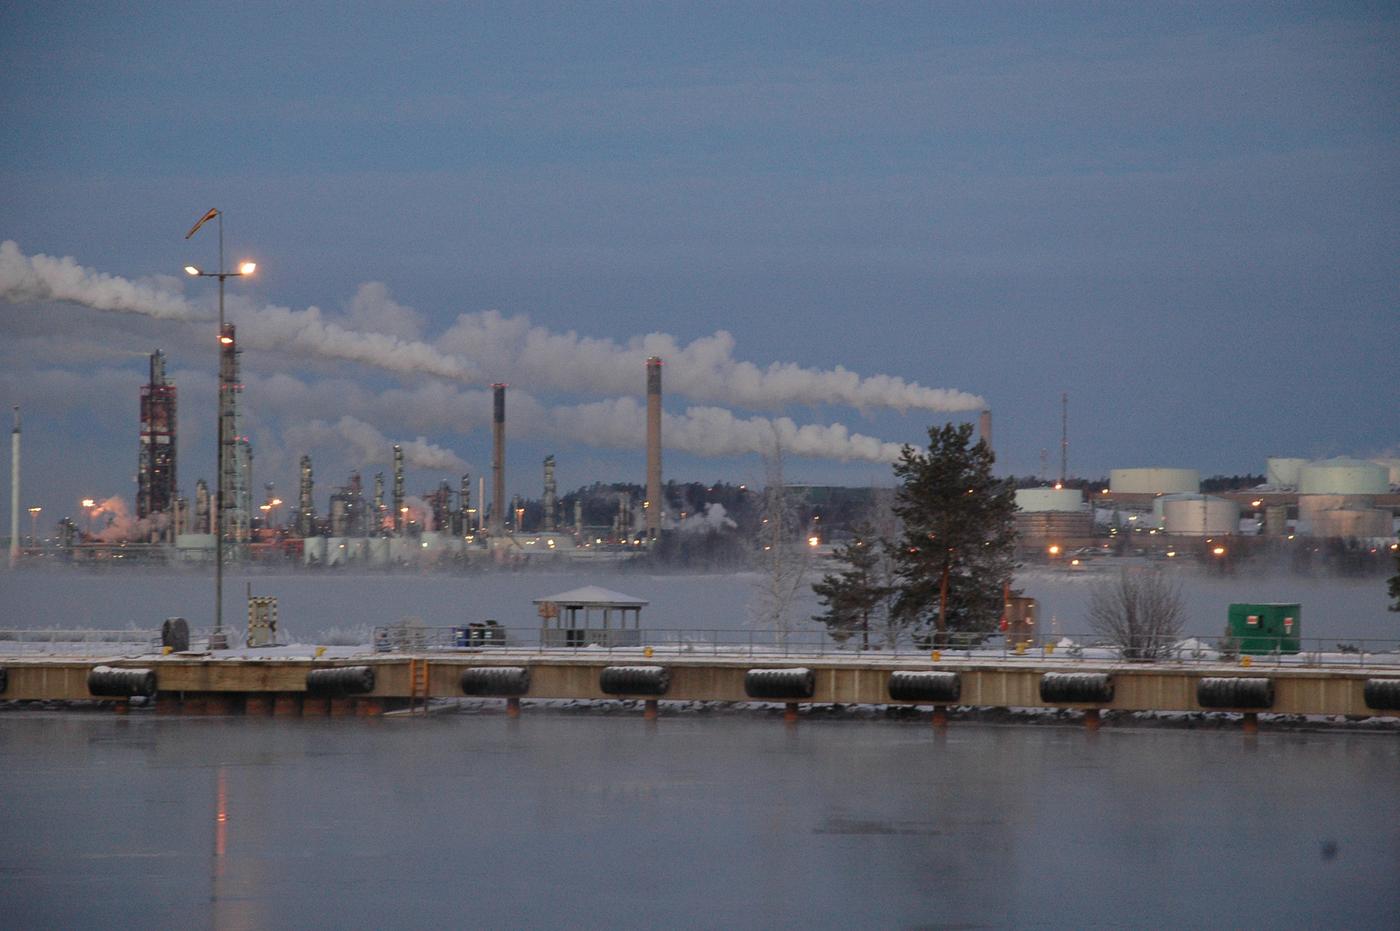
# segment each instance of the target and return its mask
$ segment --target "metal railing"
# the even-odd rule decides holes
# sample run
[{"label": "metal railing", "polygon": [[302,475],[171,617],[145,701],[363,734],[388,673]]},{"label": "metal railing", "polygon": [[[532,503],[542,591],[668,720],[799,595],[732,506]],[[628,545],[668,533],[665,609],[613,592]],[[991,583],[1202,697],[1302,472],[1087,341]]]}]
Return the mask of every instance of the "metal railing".
[{"label": "metal railing", "polygon": [[160,651],[161,636],[159,630],[106,630],[56,629],[0,629],[0,655],[58,655],[97,656],[118,654],[127,655],[139,655]]},{"label": "metal railing", "polygon": [[973,635],[950,633],[944,645],[903,639],[862,650],[859,637],[839,643],[823,630],[783,631],[753,628],[709,629],[657,629],[581,632],[570,641],[557,636],[568,631],[496,626],[488,639],[461,627],[406,627],[391,625],[374,629],[374,648],[380,652],[458,651],[471,652],[496,651],[639,656],[649,650],[653,656],[715,656],[816,658],[852,661],[892,658],[949,661],[1132,663],[1186,666],[1226,663],[1254,666],[1327,666],[1400,667],[1400,639],[1277,638],[1277,644],[1251,634],[1243,651],[1227,637],[1136,638],[1127,649],[1095,636],[1063,636],[1046,643],[1016,642],[1001,634]]}]

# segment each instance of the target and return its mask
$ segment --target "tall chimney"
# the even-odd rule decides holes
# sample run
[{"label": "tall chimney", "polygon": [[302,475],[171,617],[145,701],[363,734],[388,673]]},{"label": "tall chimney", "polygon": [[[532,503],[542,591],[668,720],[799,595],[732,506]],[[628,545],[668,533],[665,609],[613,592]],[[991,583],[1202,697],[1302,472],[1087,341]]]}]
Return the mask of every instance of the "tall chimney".
[{"label": "tall chimney", "polygon": [[402,449],[400,445],[394,444],[393,449],[393,526],[396,534],[400,535],[405,531],[404,508],[405,491],[404,486],[404,458]]},{"label": "tall chimney", "polygon": [[505,465],[505,393],[507,385],[502,382],[492,385],[494,395],[493,418],[493,444],[492,467],[493,493],[491,508],[490,533],[494,536],[501,536],[504,531],[506,510],[504,469]]},{"label": "tall chimney", "polygon": [[646,360],[647,430],[646,442],[647,456],[646,498],[644,505],[646,538],[650,541],[655,541],[659,535],[662,519],[661,404],[661,358],[651,357]]},{"label": "tall chimney", "polygon": [[543,517],[543,528],[545,532],[554,532],[556,528],[557,488],[555,476],[555,458],[552,454],[545,457],[543,463],[544,481],[542,507],[544,512]]},{"label": "tall chimney", "polygon": [[21,420],[19,408],[17,404],[14,408],[14,424],[12,432],[12,466],[9,565],[12,569],[17,566],[19,558],[19,530],[21,443]]},{"label": "tall chimney", "polygon": [[980,439],[986,444],[989,449],[992,449],[992,414],[990,410],[985,409],[980,412],[979,427]]}]

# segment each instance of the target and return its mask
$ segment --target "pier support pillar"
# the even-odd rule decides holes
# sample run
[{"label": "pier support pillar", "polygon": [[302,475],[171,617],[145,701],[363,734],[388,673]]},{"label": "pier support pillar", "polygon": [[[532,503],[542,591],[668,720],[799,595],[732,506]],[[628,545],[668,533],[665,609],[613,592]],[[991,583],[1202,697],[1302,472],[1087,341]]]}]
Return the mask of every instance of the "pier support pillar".
[{"label": "pier support pillar", "polygon": [[184,693],[183,710],[186,715],[201,715],[206,713],[206,703],[204,693]]},{"label": "pier support pillar", "polygon": [[1254,712],[1247,712],[1243,714],[1242,725],[1242,729],[1245,734],[1257,734],[1259,730],[1258,714]]},{"label": "pier support pillar", "polygon": [[329,702],[328,712],[330,716],[346,716],[353,715],[355,711],[354,704],[355,700],[351,698],[331,698]]},{"label": "pier support pillar", "polygon": [[784,716],[784,722],[795,723],[798,719],[798,703],[794,702],[785,703]]},{"label": "pier support pillar", "polygon": [[294,693],[277,693],[273,701],[273,714],[277,716],[301,716],[301,695]]},{"label": "pier support pillar", "polygon": [[382,699],[374,698],[362,698],[356,700],[355,709],[357,716],[378,716],[384,714],[384,703]]},{"label": "pier support pillar", "polygon": [[303,699],[302,708],[302,714],[307,717],[316,716],[326,716],[329,712],[329,706],[330,700],[325,698],[313,697],[308,697]]},{"label": "pier support pillar", "polygon": [[273,714],[273,697],[267,693],[249,693],[245,700],[245,714],[252,716],[261,716]]},{"label": "pier support pillar", "polygon": [[113,703],[113,709],[114,713],[122,715],[128,714],[130,711],[130,704],[129,700],[119,700]]},{"label": "pier support pillar", "polygon": [[658,716],[658,701],[654,699],[648,699],[644,701],[643,716],[645,720],[656,720]]},{"label": "pier support pillar", "polygon": [[180,694],[176,692],[162,692],[157,695],[155,705],[156,713],[162,715],[180,715],[183,711],[183,704],[180,699]]},{"label": "pier support pillar", "polygon": [[932,713],[931,724],[936,727],[946,727],[948,723],[947,712],[946,706],[940,705],[934,705]]},{"label": "pier support pillar", "polygon": [[235,695],[228,693],[207,693],[204,700],[204,713],[212,715],[229,715],[237,713],[238,709]]},{"label": "pier support pillar", "polygon": [[1083,722],[1086,729],[1092,731],[1098,731],[1101,725],[1100,709],[1092,708],[1084,711]]},{"label": "pier support pillar", "polygon": [[507,716],[513,718],[519,717],[520,713],[520,700],[516,697],[511,697],[507,699],[506,712]]}]

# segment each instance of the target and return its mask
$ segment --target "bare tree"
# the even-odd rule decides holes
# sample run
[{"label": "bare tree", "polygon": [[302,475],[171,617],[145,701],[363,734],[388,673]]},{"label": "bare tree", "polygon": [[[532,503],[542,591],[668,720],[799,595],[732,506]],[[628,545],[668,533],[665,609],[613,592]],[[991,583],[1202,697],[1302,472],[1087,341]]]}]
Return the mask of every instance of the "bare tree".
[{"label": "bare tree", "polygon": [[782,449],[775,434],[772,452],[764,457],[766,480],[758,559],[758,567],[761,574],[750,610],[756,626],[776,631],[781,644],[785,645],[794,626],[793,603],[803,587],[810,560],[810,551],[803,536],[796,504],[784,482]]},{"label": "bare tree", "polygon": [[1100,583],[1092,588],[1089,609],[1089,623],[1093,630],[1119,647],[1125,659],[1155,659],[1169,655],[1175,642],[1180,638],[1184,619],[1184,604],[1179,587],[1158,569],[1133,571],[1123,570],[1115,582]]}]

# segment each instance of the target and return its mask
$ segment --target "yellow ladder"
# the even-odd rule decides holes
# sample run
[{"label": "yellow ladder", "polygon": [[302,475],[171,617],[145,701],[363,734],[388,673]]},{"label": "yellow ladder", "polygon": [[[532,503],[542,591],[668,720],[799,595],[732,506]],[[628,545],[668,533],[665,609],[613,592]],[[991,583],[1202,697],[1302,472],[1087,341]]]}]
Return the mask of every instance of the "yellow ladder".
[{"label": "yellow ladder", "polygon": [[424,659],[410,659],[410,713],[419,706],[420,699],[423,713],[427,714],[429,695],[429,680],[428,661]]}]

